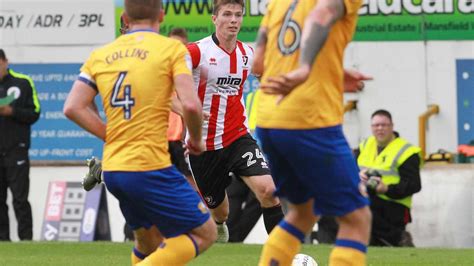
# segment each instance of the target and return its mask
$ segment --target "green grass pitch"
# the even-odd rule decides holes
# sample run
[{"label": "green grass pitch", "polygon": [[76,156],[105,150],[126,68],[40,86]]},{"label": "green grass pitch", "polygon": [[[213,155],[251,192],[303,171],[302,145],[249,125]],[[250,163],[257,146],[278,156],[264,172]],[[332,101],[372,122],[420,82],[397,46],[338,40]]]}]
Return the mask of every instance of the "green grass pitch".
[{"label": "green grass pitch", "polygon": [[[56,265],[84,265],[88,266],[97,265],[130,265],[130,255],[132,244],[128,243],[95,242],[89,243],[50,242],[20,242],[16,243],[0,243],[0,266],[43,265],[47,266]],[[442,266],[461,265],[474,265],[474,249],[419,248],[369,248],[368,257],[368,265],[438,265]],[[219,265],[232,266],[257,265],[262,246],[258,245],[230,244],[215,244],[212,248],[193,261],[188,265],[199,266]],[[315,258],[319,265],[327,265],[331,246],[327,245],[303,245],[301,252],[310,255]]]}]

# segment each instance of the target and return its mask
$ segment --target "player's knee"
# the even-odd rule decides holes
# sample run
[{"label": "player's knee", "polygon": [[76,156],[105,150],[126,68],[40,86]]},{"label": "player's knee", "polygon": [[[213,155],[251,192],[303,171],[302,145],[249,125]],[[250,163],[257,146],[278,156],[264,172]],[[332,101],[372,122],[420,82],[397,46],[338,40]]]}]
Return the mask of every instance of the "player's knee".
[{"label": "player's knee", "polygon": [[135,240],[135,245],[136,247],[141,253],[146,254],[151,254],[160,245],[163,240],[163,238],[155,226],[154,228],[154,226],[149,229],[139,228],[141,229],[135,230],[133,231]]},{"label": "player's knee", "polygon": [[319,218],[320,217],[316,216],[311,212],[304,212],[292,210],[291,210],[286,214],[285,218],[289,223],[293,225],[303,229],[306,232],[310,231]]},{"label": "player's knee", "polygon": [[[278,198],[274,196],[274,193],[276,189],[272,181],[270,179],[269,182],[266,182],[259,185],[256,189],[255,193],[257,197],[260,201],[263,207],[271,207],[277,204],[278,202]],[[269,206],[264,206],[267,205]]]},{"label": "player's knee", "polygon": [[138,250],[142,253],[147,255],[150,254],[155,251],[161,242],[157,239],[152,239],[148,237],[146,237],[142,235],[143,236],[135,236],[135,245]]},{"label": "player's knee", "polygon": [[369,207],[366,207],[359,209],[355,218],[355,223],[362,227],[368,227],[371,225],[372,215],[370,210]]},{"label": "player's knee", "polygon": [[217,237],[217,230],[215,222],[211,219],[208,220],[208,221],[201,226],[198,230],[194,230],[191,234],[193,238],[196,242],[199,248],[200,253],[201,253],[207,249],[216,241]]},{"label": "player's knee", "polygon": [[363,229],[364,228],[369,228],[371,224],[372,219],[372,215],[370,210],[367,206],[356,210],[349,214],[340,218],[339,219],[339,223],[343,226],[345,225],[350,227]]}]

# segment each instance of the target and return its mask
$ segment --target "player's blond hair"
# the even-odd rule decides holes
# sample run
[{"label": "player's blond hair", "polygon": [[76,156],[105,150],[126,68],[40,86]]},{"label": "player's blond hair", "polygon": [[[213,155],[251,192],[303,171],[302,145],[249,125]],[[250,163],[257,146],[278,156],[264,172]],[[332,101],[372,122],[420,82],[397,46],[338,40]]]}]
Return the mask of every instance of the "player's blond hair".
[{"label": "player's blond hair", "polygon": [[161,0],[125,0],[125,12],[129,18],[131,22],[138,20],[146,20],[157,21],[161,8]]},{"label": "player's blond hair", "polygon": [[216,16],[221,6],[229,4],[236,4],[241,5],[243,10],[244,10],[244,0],[213,0],[213,14]]}]

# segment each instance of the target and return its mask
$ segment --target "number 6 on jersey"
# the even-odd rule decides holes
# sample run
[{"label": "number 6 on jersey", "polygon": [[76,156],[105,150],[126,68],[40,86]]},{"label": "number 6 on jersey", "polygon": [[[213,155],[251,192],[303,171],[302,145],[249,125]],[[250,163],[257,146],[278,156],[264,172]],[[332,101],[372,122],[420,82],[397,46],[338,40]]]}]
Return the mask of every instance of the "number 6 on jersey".
[{"label": "number 6 on jersey", "polygon": [[131,85],[125,85],[124,88],[123,98],[119,98],[119,95],[121,87],[126,75],[127,75],[127,72],[120,72],[117,81],[115,82],[112,94],[110,101],[112,107],[122,107],[124,111],[124,119],[127,120],[131,119],[131,109],[135,104],[135,99],[131,97]]}]

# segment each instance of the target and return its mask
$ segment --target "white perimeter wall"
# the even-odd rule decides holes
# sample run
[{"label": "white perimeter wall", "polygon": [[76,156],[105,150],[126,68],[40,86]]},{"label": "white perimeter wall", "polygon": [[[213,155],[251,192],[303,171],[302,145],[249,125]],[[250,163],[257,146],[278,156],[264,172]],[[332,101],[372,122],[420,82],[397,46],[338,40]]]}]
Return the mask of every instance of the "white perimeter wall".
[{"label": "white perimeter wall", "polygon": [[[466,164],[462,165],[447,165],[443,166],[429,165],[422,170],[422,191],[414,196],[412,213],[414,222],[407,227],[412,234],[416,245],[420,247],[474,247],[474,189],[474,164]],[[84,167],[32,167],[31,174],[30,194],[29,198],[33,212],[33,222],[34,240],[39,240],[42,227],[49,181],[72,181],[79,182],[88,169]],[[124,240],[123,227],[125,222],[119,208],[118,202],[111,194],[107,193],[108,206],[112,237],[112,241],[120,242]],[[268,238],[261,218],[244,243],[262,243]],[[11,203],[11,194],[8,198],[10,222],[10,232],[12,240],[17,241],[18,239],[16,231],[17,225]]]},{"label": "white perimeter wall", "polygon": [[474,41],[431,41],[429,42],[353,42],[346,51],[346,67],[351,67],[373,76],[374,80],[366,83],[364,91],[356,95],[346,94],[346,100],[358,100],[358,110],[346,114],[344,128],[351,145],[354,148],[360,140],[370,135],[370,115],[377,109],[383,108],[388,110],[392,113],[396,130],[413,144],[418,145],[418,116],[427,110],[427,106],[431,104],[438,104],[441,112],[430,119],[427,129],[427,153],[434,152],[441,148],[451,151],[457,151],[457,106],[456,67],[455,63],[457,59],[474,59]]}]

